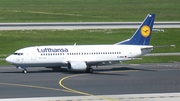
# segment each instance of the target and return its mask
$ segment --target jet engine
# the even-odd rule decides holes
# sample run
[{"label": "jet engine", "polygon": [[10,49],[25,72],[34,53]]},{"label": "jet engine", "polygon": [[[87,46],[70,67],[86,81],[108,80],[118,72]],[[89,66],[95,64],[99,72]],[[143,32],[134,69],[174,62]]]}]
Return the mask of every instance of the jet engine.
[{"label": "jet engine", "polygon": [[69,61],[68,64],[67,68],[71,71],[86,71],[87,66],[85,62],[83,61]]}]

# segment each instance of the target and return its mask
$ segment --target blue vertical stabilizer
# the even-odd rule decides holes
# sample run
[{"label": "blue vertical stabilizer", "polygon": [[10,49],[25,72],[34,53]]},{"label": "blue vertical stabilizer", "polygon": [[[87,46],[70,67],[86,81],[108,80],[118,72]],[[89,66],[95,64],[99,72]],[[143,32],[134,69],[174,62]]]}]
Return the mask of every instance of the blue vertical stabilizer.
[{"label": "blue vertical stabilizer", "polygon": [[152,33],[152,29],[154,24],[155,14],[148,14],[146,18],[144,20],[140,26],[136,31],[131,38],[120,42],[116,43],[116,45],[124,45],[122,44],[127,45],[149,45],[150,41],[151,33]]}]

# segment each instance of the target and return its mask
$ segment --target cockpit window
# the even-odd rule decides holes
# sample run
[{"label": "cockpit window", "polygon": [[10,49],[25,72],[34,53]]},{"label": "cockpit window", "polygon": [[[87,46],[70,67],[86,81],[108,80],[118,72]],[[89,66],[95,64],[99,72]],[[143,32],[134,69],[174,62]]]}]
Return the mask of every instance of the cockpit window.
[{"label": "cockpit window", "polygon": [[12,55],[17,55],[19,53],[15,53]]},{"label": "cockpit window", "polygon": [[23,53],[15,53],[12,55],[23,55]]}]

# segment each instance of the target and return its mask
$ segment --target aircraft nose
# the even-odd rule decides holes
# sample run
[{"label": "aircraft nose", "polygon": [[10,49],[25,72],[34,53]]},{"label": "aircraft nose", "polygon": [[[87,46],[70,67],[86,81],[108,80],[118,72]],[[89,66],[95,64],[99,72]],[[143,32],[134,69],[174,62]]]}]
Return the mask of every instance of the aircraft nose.
[{"label": "aircraft nose", "polygon": [[12,56],[8,56],[5,60],[10,63],[14,62],[13,61],[13,60]]}]

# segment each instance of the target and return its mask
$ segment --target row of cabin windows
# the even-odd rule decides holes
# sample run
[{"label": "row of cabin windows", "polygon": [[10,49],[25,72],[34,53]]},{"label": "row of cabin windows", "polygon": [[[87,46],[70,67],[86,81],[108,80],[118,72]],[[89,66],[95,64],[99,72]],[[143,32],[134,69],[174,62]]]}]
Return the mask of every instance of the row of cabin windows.
[{"label": "row of cabin windows", "polygon": [[95,55],[108,54],[121,54],[121,52],[91,52],[87,53],[85,52],[83,53],[67,53],[67,55]]},{"label": "row of cabin windows", "polygon": [[[121,52],[84,52],[82,53],[67,53],[67,55],[95,55],[108,54],[121,54]],[[40,54],[44,56],[45,55],[64,55],[64,53],[44,53]]]},{"label": "row of cabin windows", "polygon": [[43,53],[40,55],[44,56],[57,55],[64,55],[64,53]]}]

